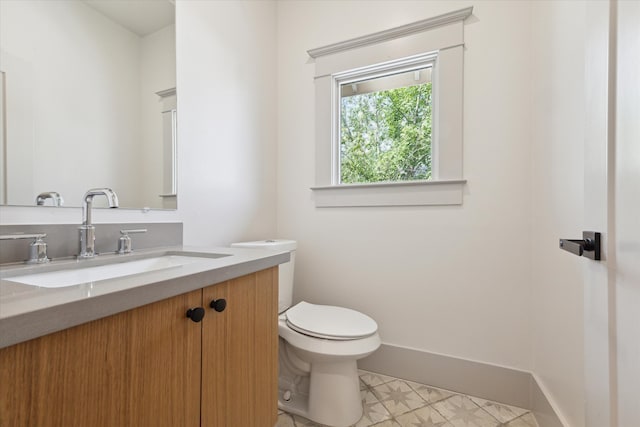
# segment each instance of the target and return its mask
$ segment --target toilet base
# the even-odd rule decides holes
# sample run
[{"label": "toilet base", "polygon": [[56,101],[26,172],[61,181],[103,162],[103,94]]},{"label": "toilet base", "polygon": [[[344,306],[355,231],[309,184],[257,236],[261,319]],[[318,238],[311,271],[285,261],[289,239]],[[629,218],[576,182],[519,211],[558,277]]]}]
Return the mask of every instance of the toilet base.
[{"label": "toilet base", "polygon": [[309,381],[309,394],[291,393],[290,401],[284,401],[284,390],[279,390],[279,408],[287,412],[305,417],[315,422],[331,426],[342,427],[353,425],[362,417],[363,409],[356,360],[333,363],[312,363]]}]

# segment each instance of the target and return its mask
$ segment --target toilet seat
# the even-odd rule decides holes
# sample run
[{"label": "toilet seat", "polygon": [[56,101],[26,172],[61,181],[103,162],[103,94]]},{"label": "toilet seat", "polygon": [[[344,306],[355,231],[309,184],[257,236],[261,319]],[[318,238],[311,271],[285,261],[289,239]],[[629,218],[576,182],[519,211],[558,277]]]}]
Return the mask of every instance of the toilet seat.
[{"label": "toilet seat", "polygon": [[334,340],[352,340],[359,339],[371,336],[377,332],[377,325],[375,321],[368,316],[357,311],[341,307],[311,304],[303,301],[288,309],[285,313],[287,325],[292,329],[300,333],[313,337]]}]

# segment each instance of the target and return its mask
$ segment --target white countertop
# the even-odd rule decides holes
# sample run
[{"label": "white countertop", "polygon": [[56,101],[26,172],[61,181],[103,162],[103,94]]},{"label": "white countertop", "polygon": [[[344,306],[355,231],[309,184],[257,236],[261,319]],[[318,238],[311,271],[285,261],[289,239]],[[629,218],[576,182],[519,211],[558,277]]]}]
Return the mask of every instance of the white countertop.
[{"label": "white countertop", "polygon": [[[270,250],[236,248],[164,247],[147,250],[142,250],[126,255],[107,254],[98,256],[94,259],[78,261],[74,259],[61,260],[38,266],[14,265],[0,267],[0,348],[8,346],[94,320],[258,271],[289,261],[290,253]],[[120,262],[163,255],[178,252],[188,252],[230,255],[217,258],[202,258],[195,262],[166,269],[65,287],[49,288],[28,285],[11,281],[11,277],[83,266],[97,266],[111,261]]]}]

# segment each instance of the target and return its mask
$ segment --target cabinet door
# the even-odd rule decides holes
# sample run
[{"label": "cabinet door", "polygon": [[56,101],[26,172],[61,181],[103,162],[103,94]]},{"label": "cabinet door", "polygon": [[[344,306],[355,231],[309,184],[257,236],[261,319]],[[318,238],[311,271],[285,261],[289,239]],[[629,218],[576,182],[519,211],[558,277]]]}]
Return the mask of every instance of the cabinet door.
[{"label": "cabinet door", "polygon": [[201,305],[201,291],[198,290],[22,343],[0,350],[0,426],[106,426],[198,426],[200,414],[200,388],[201,326],[184,317],[188,308]]},{"label": "cabinet door", "polygon": [[[278,304],[278,271],[275,267],[203,289],[203,301],[208,312],[203,322],[202,409],[202,427],[242,426],[247,427],[273,427],[277,418],[277,381],[278,347],[277,309]],[[225,298],[227,304],[225,311],[217,312],[209,308],[210,301]]]}]

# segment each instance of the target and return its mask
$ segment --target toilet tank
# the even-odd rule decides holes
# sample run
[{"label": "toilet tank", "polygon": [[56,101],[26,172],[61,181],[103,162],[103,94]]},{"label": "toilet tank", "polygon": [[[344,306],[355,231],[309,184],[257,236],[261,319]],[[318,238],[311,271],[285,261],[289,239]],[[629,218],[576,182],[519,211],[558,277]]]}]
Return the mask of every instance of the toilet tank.
[{"label": "toilet tank", "polygon": [[234,247],[266,249],[281,252],[286,251],[290,251],[290,261],[279,265],[279,303],[278,312],[281,313],[288,309],[292,305],[293,285],[294,276],[295,254],[297,246],[297,242],[293,240],[273,239],[257,241],[234,243],[230,246]]}]

